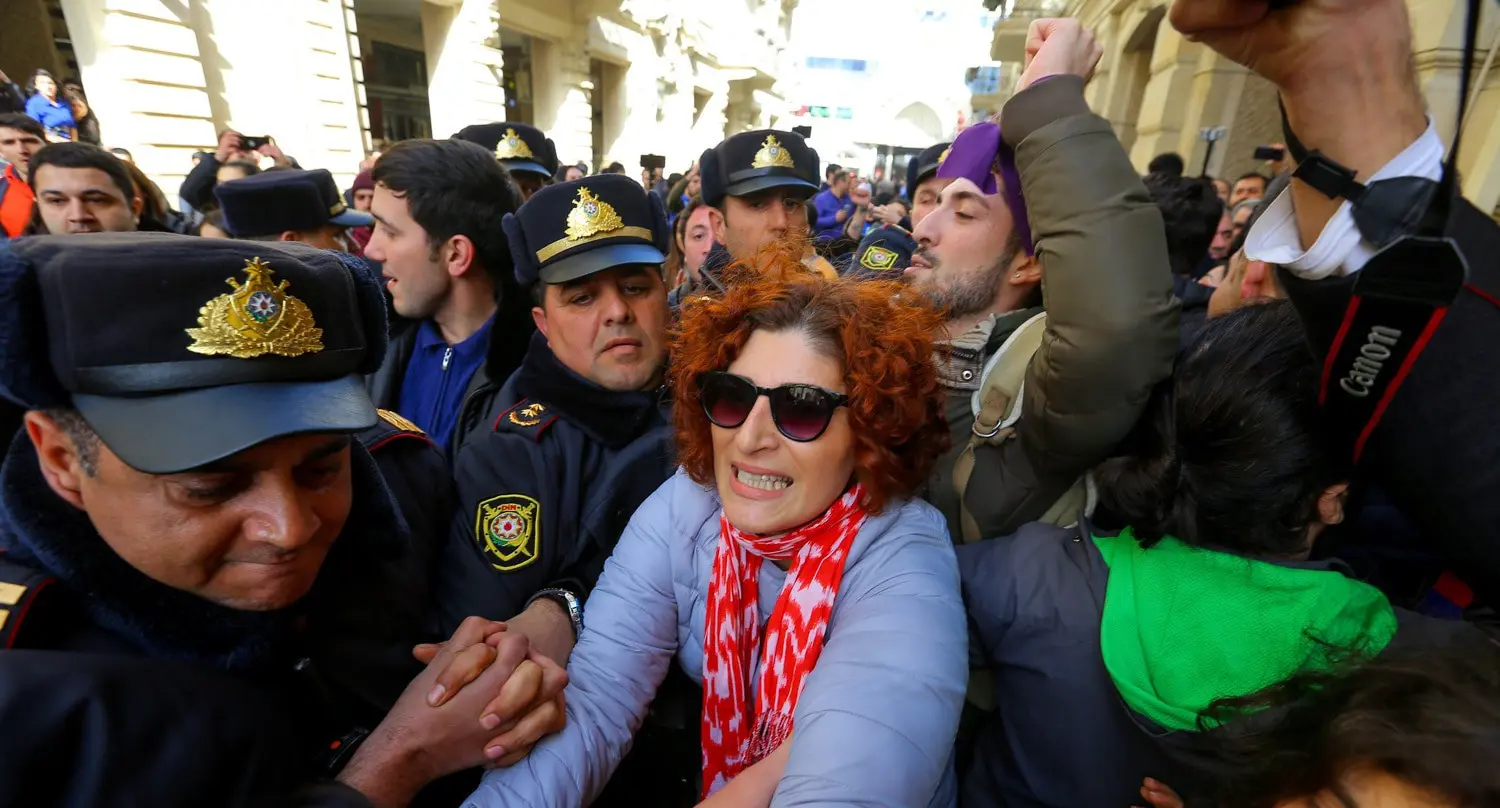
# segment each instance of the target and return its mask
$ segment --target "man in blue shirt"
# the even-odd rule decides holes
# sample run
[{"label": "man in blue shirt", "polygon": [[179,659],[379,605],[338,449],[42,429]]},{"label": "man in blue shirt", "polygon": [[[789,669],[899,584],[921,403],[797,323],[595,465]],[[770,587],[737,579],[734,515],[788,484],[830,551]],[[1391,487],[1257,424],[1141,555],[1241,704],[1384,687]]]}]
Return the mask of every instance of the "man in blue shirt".
[{"label": "man in blue shirt", "polygon": [[850,175],[841,169],[833,175],[828,187],[822,190],[812,199],[817,215],[814,238],[819,241],[827,241],[837,238],[841,235],[844,224],[852,211],[852,205],[849,200],[848,191]]},{"label": "man in blue shirt", "polygon": [[[523,357],[532,331],[531,306],[517,283],[501,220],[519,207],[522,199],[514,181],[488,150],[462,140],[409,140],[384,153],[371,172],[375,187],[370,211],[377,223],[364,255],[381,265],[394,312],[406,321],[395,325],[384,365],[367,380],[378,406],[399,412],[452,452],[463,440],[459,414],[467,398],[500,385]],[[495,373],[486,372],[485,355],[494,353],[489,366]]]}]

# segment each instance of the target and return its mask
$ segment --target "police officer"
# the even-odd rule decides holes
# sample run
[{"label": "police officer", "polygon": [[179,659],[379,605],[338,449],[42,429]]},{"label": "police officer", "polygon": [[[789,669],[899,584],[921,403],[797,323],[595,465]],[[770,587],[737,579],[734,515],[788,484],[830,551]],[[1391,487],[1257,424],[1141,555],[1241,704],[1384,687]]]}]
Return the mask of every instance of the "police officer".
[{"label": "police officer", "polygon": [[[113,803],[168,805],[236,804],[282,795],[323,775],[342,782],[305,796],[304,804],[403,804],[431,779],[486,762],[491,733],[476,718],[497,708],[489,701],[551,663],[521,660],[530,650],[519,633],[490,638],[494,627],[471,620],[422,672],[391,652],[412,643],[414,545],[369,453],[350,437],[379,419],[359,376],[379,364],[384,345],[384,305],[376,278],[332,253],[299,245],[249,244],[148,233],[27,239],[0,246],[0,392],[26,406],[25,426],[0,467],[0,650],[0,719],[13,733],[0,760],[0,804]],[[560,724],[555,678],[522,699],[521,723]]]},{"label": "police officer", "polygon": [[[721,273],[732,261],[750,258],[763,247],[782,239],[808,240],[807,200],[818,191],[819,157],[797,133],[778,130],[761,130],[735,134],[702,154],[699,163],[703,201],[717,212],[713,219],[715,243],[704,263],[701,282],[684,284],[672,291],[671,303],[675,308],[688,293],[722,289]],[[829,262],[815,254],[809,241],[804,262],[809,268],[831,278],[838,274]]]},{"label": "police officer", "polygon": [[469,125],[453,136],[453,138],[473,142],[493,152],[497,160],[508,170],[520,189],[525,200],[529,200],[536,192],[550,184],[559,167],[559,163],[554,142],[537,128],[523,123],[501,122]]},{"label": "police officer", "polygon": [[[910,206],[910,215],[903,222],[878,226],[865,233],[853,254],[845,273],[851,277],[873,279],[899,279],[903,270],[910,265],[912,254],[919,248],[911,232],[927,215],[938,207],[941,190],[952,180],[936,176],[938,169],[952,143],[943,142],[926,149],[908,162],[906,187]],[[862,226],[864,215],[857,212],[850,228]]]},{"label": "police officer", "polygon": [[[510,630],[527,632],[534,648],[564,664],[586,611],[586,598],[635,509],[672,474],[675,463],[666,397],[659,389],[666,359],[668,310],[660,272],[671,234],[661,200],[624,175],[598,175],[544,189],[504,221],[519,281],[531,290],[537,329],[522,365],[481,415],[488,431],[470,437],[454,459],[460,505],[435,578],[435,635],[444,635],[468,613],[506,621]],[[596,806],[637,805],[643,792],[661,806],[695,805],[701,760],[698,715],[701,696],[684,676],[669,675],[648,721]]]},{"label": "police officer", "polygon": [[223,213],[227,230],[234,238],[261,241],[295,241],[326,249],[351,251],[347,231],[351,227],[371,226],[374,221],[370,214],[350,208],[345,204],[330,173],[326,170],[281,169],[215,185],[214,192]]},{"label": "police officer", "polygon": [[659,392],[666,354],[668,310],[660,272],[670,233],[662,203],[625,175],[599,175],[546,188],[504,221],[519,283],[531,290],[536,331],[522,365],[476,419],[488,425],[486,434],[473,434],[453,459],[460,507],[439,566],[435,596],[438,634],[446,634],[469,614],[522,623],[547,616],[557,631],[556,659],[566,659],[583,600],[635,507],[672,474],[670,435]]}]

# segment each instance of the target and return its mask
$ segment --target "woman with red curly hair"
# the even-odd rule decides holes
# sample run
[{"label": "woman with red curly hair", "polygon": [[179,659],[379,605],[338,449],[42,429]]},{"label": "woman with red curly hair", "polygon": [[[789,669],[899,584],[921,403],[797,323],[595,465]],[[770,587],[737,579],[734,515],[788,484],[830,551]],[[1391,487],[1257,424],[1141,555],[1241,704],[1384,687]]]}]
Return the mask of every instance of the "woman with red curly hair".
[{"label": "woman with red curly hair", "polygon": [[584,805],[601,791],[639,727],[675,655],[687,674],[704,685],[702,794],[711,806],[825,805],[953,806],[957,798],[950,757],[968,674],[966,625],[952,546],[941,514],[913,496],[949,441],[932,353],[940,316],[894,283],[829,280],[805,271],[794,253],[764,255],[720,297],[691,302],[682,314],[670,371],[681,470],[636,511],[588,602],[583,631],[569,663],[568,725],[515,767],[489,772],[470,805]]}]

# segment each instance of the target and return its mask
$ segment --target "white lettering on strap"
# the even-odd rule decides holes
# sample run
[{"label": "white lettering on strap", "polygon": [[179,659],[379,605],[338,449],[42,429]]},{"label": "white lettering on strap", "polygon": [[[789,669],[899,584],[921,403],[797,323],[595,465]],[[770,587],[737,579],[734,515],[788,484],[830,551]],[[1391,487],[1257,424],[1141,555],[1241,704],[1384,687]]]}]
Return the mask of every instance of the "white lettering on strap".
[{"label": "white lettering on strap", "polygon": [[1400,330],[1385,326],[1376,325],[1371,328],[1366,340],[1346,377],[1340,380],[1340,387],[1350,395],[1361,398],[1368,396],[1386,362],[1393,355],[1389,346],[1396,345],[1402,334]]}]

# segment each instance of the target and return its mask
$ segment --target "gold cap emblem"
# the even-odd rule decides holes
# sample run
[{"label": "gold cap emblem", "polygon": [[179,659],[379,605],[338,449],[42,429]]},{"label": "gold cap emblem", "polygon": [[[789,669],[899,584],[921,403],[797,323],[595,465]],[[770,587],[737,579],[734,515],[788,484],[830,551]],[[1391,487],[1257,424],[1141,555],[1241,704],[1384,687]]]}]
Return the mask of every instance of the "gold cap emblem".
[{"label": "gold cap emblem", "polygon": [[951,146],[947,147],[940,155],[938,159],[938,165],[940,166],[949,156],[951,152]]},{"label": "gold cap emblem", "polygon": [[572,209],[567,216],[565,234],[568,241],[575,242],[598,234],[612,232],[624,227],[624,223],[613,207],[606,202],[600,200],[585,187],[581,187]]},{"label": "gold cap emblem", "polygon": [[789,152],[778,141],[774,135],[768,135],[761,148],[755,155],[752,164],[752,168],[771,168],[775,167],[788,168],[795,168],[795,164]]},{"label": "gold cap emblem", "polygon": [[274,285],[270,277],[275,272],[258,257],[246,263],[247,280],[243,285],[234,278],[225,279],[234,292],[223,294],[211,300],[201,308],[197,328],[187,328],[186,333],[195,340],[188,350],[199,354],[252,358],[269,354],[291,357],[323,351],[322,330],[316,327],[311,311],[302,301],[286,293],[289,282],[284,280]]},{"label": "gold cap emblem", "polygon": [[494,156],[498,159],[535,159],[534,155],[527,145],[512,128],[507,128],[503,136],[497,144]]}]

